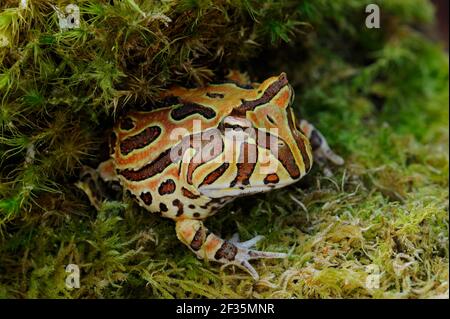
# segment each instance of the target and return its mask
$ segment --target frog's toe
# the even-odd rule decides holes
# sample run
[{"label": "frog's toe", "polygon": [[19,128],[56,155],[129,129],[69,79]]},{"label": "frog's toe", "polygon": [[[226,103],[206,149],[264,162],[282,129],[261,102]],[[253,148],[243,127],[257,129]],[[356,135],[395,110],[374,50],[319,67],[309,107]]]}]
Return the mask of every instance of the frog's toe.
[{"label": "frog's toe", "polygon": [[277,252],[270,252],[254,250],[248,250],[247,253],[248,257],[245,258],[248,260],[264,258],[270,259],[277,258],[287,258],[289,254]]},{"label": "frog's toe", "polygon": [[233,243],[234,244],[239,243],[240,237],[239,238],[239,233],[236,232],[236,234],[235,232],[229,240],[229,242]]},{"label": "frog's toe", "polygon": [[83,166],[80,175],[80,180],[74,184],[77,187],[85,193],[89,200],[92,206],[93,206],[98,210],[100,209],[101,199],[101,195],[99,192],[98,181],[98,176],[97,171],[87,166]]},{"label": "frog's toe", "polygon": [[244,261],[240,262],[240,266],[241,266],[247,270],[253,278],[255,281],[259,280],[259,275],[257,271],[255,269],[247,260],[242,260]]},{"label": "frog's toe", "polygon": [[258,280],[259,276],[257,272],[254,268],[249,262],[249,260],[263,258],[285,258],[288,256],[286,253],[270,252],[261,251],[250,249],[256,245],[260,241],[265,238],[264,236],[258,235],[251,239],[243,242],[239,242],[239,235],[240,234],[236,233],[227,241],[237,247],[238,251],[236,255],[234,263],[238,264],[246,269],[250,273],[254,280]]},{"label": "frog's toe", "polygon": [[242,248],[246,248],[248,249],[254,247],[257,243],[263,239],[264,239],[264,236],[259,235],[249,240],[244,242],[240,242],[239,239],[239,235],[240,234],[236,233],[230,238],[229,242],[232,243],[238,247]]},{"label": "frog's toe", "polygon": [[238,248],[238,252],[236,256],[236,260],[240,260],[240,261],[256,259],[263,258],[285,258],[288,256],[286,253],[270,252],[261,251],[250,249],[256,245],[260,241],[266,237],[258,235],[251,239],[243,242],[239,242],[239,235],[240,234],[236,233],[227,241]]},{"label": "frog's toe", "polygon": [[264,258],[285,258],[289,255],[285,253],[274,252],[270,252],[260,251],[242,248],[239,246],[236,247],[240,248],[235,258],[235,262],[239,264],[245,268],[252,276],[255,280],[259,280],[259,276],[254,268],[249,262],[249,260]]}]

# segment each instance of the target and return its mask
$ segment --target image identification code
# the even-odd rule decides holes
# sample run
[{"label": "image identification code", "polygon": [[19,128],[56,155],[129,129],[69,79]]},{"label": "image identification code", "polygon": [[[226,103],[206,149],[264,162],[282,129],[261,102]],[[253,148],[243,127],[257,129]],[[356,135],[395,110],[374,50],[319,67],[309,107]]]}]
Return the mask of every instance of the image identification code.
[{"label": "image identification code", "polygon": [[275,305],[270,303],[265,304],[257,303],[252,304],[246,303],[221,303],[219,307],[215,307],[208,305],[189,305],[185,303],[176,307],[176,314],[197,314],[202,315],[206,318],[210,313],[231,314],[275,314]]}]

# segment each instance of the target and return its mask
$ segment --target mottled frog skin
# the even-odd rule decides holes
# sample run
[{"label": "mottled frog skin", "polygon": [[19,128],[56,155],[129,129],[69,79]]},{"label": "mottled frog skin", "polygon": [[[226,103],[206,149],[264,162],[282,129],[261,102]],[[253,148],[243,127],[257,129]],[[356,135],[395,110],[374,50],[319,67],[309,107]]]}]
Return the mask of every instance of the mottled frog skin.
[{"label": "mottled frog skin", "polygon": [[287,254],[258,251],[251,248],[262,236],[240,243],[235,236],[230,240],[224,240],[209,231],[203,224],[203,220],[215,213],[224,205],[236,197],[269,191],[295,183],[309,172],[314,161],[321,163],[328,159],[337,164],[343,164],[342,159],[331,151],[322,135],[311,124],[304,120],[296,121],[292,107],[294,93],[285,73],[269,78],[261,83],[250,83],[242,73],[231,71],[225,82],[191,89],[176,86],[168,90],[160,97],[164,107],[148,112],[133,112],[120,119],[114,128],[110,141],[110,159],[99,166],[98,172],[105,181],[118,180],[124,189],[130,192],[140,206],[151,212],[175,220],[177,237],[200,258],[226,263],[234,263],[244,266],[256,280],[258,275],[254,268],[249,264],[249,260],[259,258],[284,258]]}]

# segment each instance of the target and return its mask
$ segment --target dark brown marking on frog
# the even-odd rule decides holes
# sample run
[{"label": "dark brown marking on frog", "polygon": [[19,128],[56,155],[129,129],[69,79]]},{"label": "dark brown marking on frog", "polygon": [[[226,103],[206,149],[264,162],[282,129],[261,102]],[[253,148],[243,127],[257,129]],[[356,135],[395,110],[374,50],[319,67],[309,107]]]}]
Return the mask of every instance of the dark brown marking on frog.
[{"label": "dark brown marking on frog", "polygon": [[150,126],[145,129],[141,132],[135,135],[129,137],[123,140],[120,144],[120,148],[122,155],[126,155],[135,150],[143,148],[149,145],[157,139],[161,133],[161,128],[157,126]]},{"label": "dark brown marking on frog", "polygon": [[175,192],[176,186],[175,182],[171,179],[167,179],[167,180],[161,183],[158,189],[158,193],[161,195],[171,194]]},{"label": "dark brown marking on frog", "polygon": [[183,196],[184,196],[190,199],[196,199],[200,197],[200,195],[195,194],[190,191],[184,187],[182,187],[182,192]]},{"label": "dark brown marking on frog", "polygon": [[224,144],[219,130],[213,129],[200,134],[193,134],[190,143],[190,147],[195,147],[196,151],[195,155],[193,157],[189,163],[187,172],[186,174],[187,182],[192,185],[193,181],[192,181],[194,172],[198,167],[218,157],[222,153],[224,148]]},{"label": "dark brown marking on frog", "polygon": [[152,204],[152,198],[153,200],[151,193],[149,192],[145,192],[140,194],[140,197],[145,204],[149,206],[150,205]]},{"label": "dark brown marking on frog", "polygon": [[171,148],[161,153],[155,160],[139,169],[139,170],[126,169],[124,170],[118,170],[118,174],[124,176],[127,180],[134,181],[141,181],[152,177],[164,171],[172,162],[170,155]]},{"label": "dark brown marking on frog", "polygon": [[238,250],[236,246],[232,244],[227,241],[224,241],[224,242],[220,248],[219,248],[215,254],[214,258],[217,260],[225,259],[230,261],[234,260]]},{"label": "dark brown marking on frog", "polygon": [[231,115],[244,116],[247,111],[252,111],[258,106],[266,104],[271,101],[284,86],[288,84],[286,73],[282,73],[277,80],[272,83],[264,92],[262,96],[258,99],[249,101],[243,100],[242,101],[241,105],[233,109]]},{"label": "dark brown marking on frog", "polygon": [[191,115],[195,114],[199,114],[205,118],[207,119],[211,119],[215,117],[216,113],[212,108],[198,104],[190,102],[183,102],[183,103],[180,107],[174,108],[171,112],[171,116],[174,120],[179,121],[184,119]]},{"label": "dark brown marking on frog", "polygon": [[240,149],[240,153],[237,165],[237,174],[234,180],[230,183],[230,187],[234,187],[236,185],[250,185],[250,178],[253,173],[254,169],[256,165],[258,154],[256,144],[242,143]]},{"label": "dark brown marking on frog", "polygon": [[176,216],[177,217],[181,216],[184,212],[184,206],[183,204],[179,199],[175,199],[172,203],[174,206],[178,208],[178,210]]},{"label": "dark brown marking on frog", "polygon": [[263,179],[264,184],[275,184],[279,182],[279,178],[277,174],[275,173],[271,173],[273,174],[269,174]]},{"label": "dark brown marking on frog", "polygon": [[196,232],[191,242],[190,246],[194,251],[198,251],[201,247],[203,244],[205,240],[205,233],[202,226]]},{"label": "dark brown marking on frog", "polygon": [[229,163],[228,162],[224,162],[224,163],[206,176],[202,182],[199,187],[200,187],[204,185],[209,185],[215,182],[219,177],[223,175],[228,168],[229,167]]}]

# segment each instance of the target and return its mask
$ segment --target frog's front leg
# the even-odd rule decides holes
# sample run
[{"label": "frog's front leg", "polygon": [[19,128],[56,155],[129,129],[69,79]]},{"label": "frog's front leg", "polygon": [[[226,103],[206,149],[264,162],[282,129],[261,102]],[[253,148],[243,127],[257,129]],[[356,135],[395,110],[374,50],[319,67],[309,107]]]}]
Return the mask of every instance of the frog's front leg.
[{"label": "frog's front leg", "polygon": [[236,239],[228,241],[221,238],[210,232],[204,225],[202,221],[186,219],[176,221],[176,229],[177,237],[196,254],[198,258],[215,261],[226,264],[239,264],[246,268],[255,280],[259,280],[259,275],[248,260],[263,258],[286,258],[288,254],[282,253],[258,251],[249,248],[263,237],[258,236],[253,239],[243,243],[238,243]]},{"label": "frog's front leg", "polygon": [[303,119],[300,122],[300,127],[310,141],[313,152],[314,161],[321,167],[323,167],[324,171],[326,175],[332,175],[330,170],[326,166],[327,162],[329,161],[336,165],[344,165],[344,160],[340,156],[333,152],[329,146],[325,137],[310,123]]},{"label": "frog's front leg", "polygon": [[115,172],[113,160],[109,159],[99,165],[97,169],[94,169],[88,166],[84,166],[81,171],[80,180],[74,184],[86,194],[92,206],[99,210],[102,202],[106,199],[117,199],[118,195],[122,192]]}]

